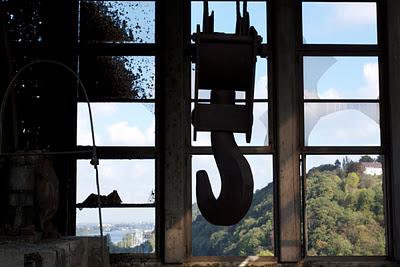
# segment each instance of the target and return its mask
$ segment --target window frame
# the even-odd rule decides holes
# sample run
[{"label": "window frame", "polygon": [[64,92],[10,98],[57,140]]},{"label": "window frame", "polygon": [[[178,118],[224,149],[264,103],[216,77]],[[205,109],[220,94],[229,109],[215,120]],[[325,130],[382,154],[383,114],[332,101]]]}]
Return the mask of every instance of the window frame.
[{"label": "window frame", "polygon": [[[271,52],[272,84],[268,87],[275,92],[268,107],[275,112],[272,117],[274,127],[273,132],[276,155],[274,162],[277,187],[275,209],[278,215],[275,219],[277,259],[267,262],[272,264],[285,263],[289,266],[296,266],[302,263],[320,266],[326,266],[334,264],[346,266],[392,266],[400,261],[400,230],[395,226],[400,225],[400,138],[400,124],[397,120],[400,116],[400,90],[400,74],[400,48],[398,44],[400,39],[400,2],[396,0],[365,0],[361,2],[376,2],[378,15],[378,41],[382,60],[379,61],[380,84],[380,95],[384,100],[381,109],[381,148],[385,158],[387,251],[387,257],[323,257],[304,258],[301,254],[301,229],[300,181],[298,172],[299,154],[310,153],[323,154],[329,152],[318,149],[311,151],[301,147],[297,124],[301,119],[296,111],[302,108],[301,97],[285,97],[286,93],[299,92],[298,53],[314,49],[317,54],[318,46],[301,47],[301,35],[295,25],[299,25],[301,2],[319,2],[315,0],[270,0],[267,11],[271,29],[268,33]],[[99,147],[99,155],[108,154],[109,158],[131,158],[148,153],[148,158],[157,155],[156,174],[159,191],[157,195],[156,221],[157,235],[157,255],[147,262],[172,264],[199,263],[199,266],[207,266],[211,261],[227,263],[227,259],[213,258],[191,260],[188,253],[191,240],[190,192],[192,183],[188,181],[191,174],[190,147],[191,134],[188,126],[190,110],[190,96],[187,92],[190,87],[190,30],[190,8],[189,1],[174,0],[164,1],[156,0],[156,45],[132,45],[139,56],[153,51],[156,55],[156,83],[158,112],[156,147],[153,152],[145,151],[140,148],[127,148],[120,147],[107,151]],[[47,14],[52,23],[49,27],[51,41],[43,45],[12,44],[15,54],[54,58],[75,67],[78,48],[76,43],[78,14],[78,3],[64,0],[60,2],[45,1]],[[76,164],[72,164],[77,156],[67,156],[66,167],[60,168],[60,207],[57,222],[61,235],[71,235],[75,233]],[[63,103],[67,109],[62,136],[52,137],[57,140],[55,150],[76,149],[76,95],[69,91]],[[361,53],[375,53],[374,47],[365,46],[342,47],[341,53],[354,54]],[[143,255],[116,255],[112,261],[125,261],[143,263]],[[286,128],[281,128],[285,115],[292,115],[298,118],[289,122],[294,132],[290,135],[285,134]],[[92,156],[82,147],[78,148],[81,152],[79,158],[88,159]],[[68,91],[69,85],[75,83],[68,77],[64,77],[69,84],[60,86],[60,90]],[[345,153],[344,148],[330,147],[329,153]],[[291,168],[285,170],[282,159],[288,156]],[[362,0],[326,0],[321,2],[359,2]],[[370,148],[365,150],[358,147],[353,150],[363,154],[371,152]],[[231,264],[243,263],[244,257],[232,259]],[[336,46],[326,47],[326,53],[335,53]],[[281,107],[286,103],[294,104],[288,111]],[[60,120],[60,114],[49,114],[52,118]],[[289,142],[289,146],[282,144],[283,139]],[[2,84],[6,84],[6,78],[1,77]],[[282,38],[289,32],[289,39]],[[2,70],[10,70],[2,64]],[[289,215],[287,222],[282,219]]]},{"label": "window frame", "polygon": [[[160,116],[161,110],[160,108],[162,99],[160,82],[161,74],[161,66],[159,49],[160,37],[159,25],[160,15],[160,7],[159,0],[122,0],[130,2],[152,2],[155,6],[155,11],[154,18],[155,22],[154,35],[154,43],[94,42],[79,42],[79,46],[78,55],[105,56],[149,56],[154,57],[155,79],[154,89],[155,97],[151,99],[107,99],[107,97],[96,97],[90,100],[91,103],[150,103],[154,104],[155,112],[155,123],[154,146],[96,146],[97,154],[101,165],[101,160],[135,160],[150,159],[154,160],[155,175],[154,179],[155,195],[154,203],[123,203],[116,205],[109,205],[102,207],[102,209],[113,208],[154,208],[155,222],[155,249],[154,253],[143,254],[141,253],[110,253],[110,258],[111,262],[120,261],[129,261],[144,258],[153,261],[160,257],[161,249],[161,203],[160,199],[162,194],[160,172],[161,165],[160,160],[160,145],[161,141],[160,127],[161,129]],[[75,160],[86,159],[91,159],[91,153],[84,153],[90,150],[91,146],[81,145],[76,145],[76,150],[81,152]],[[115,2],[120,0],[80,0],[79,3],[84,2]],[[74,215],[76,215],[76,208],[95,208],[93,207],[84,207],[83,205],[75,204],[74,209]],[[85,103],[85,99],[78,97],[75,102],[76,108],[79,103]],[[74,218],[74,235],[76,227],[76,217]]]},{"label": "window frame", "polygon": [[[386,146],[388,124],[386,120],[386,111],[385,106],[387,91],[384,80],[385,67],[384,46],[384,39],[382,25],[384,25],[382,13],[383,7],[383,1],[375,0],[360,1],[350,0],[300,0],[300,17],[298,23],[299,36],[303,36],[302,9],[303,3],[376,3],[376,10],[377,44],[304,44],[302,39],[298,39],[299,46],[297,50],[298,64],[299,73],[298,76],[298,86],[300,94],[300,113],[299,117],[300,125],[300,141],[301,147],[300,156],[301,166],[302,207],[302,257],[308,258],[325,258],[320,256],[307,256],[307,245],[306,206],[305,196],[306,194],[306,181],[307,177],[306,166],[307,155],[368,155],[370,154],[383,155],[384,159],[383,170],[383,178],[384,210],[385,222],[388,222],[388,217],[390,213],[388,209],[389,204],[388,187],[387,177],[389,176],[388,168],[389,156]],[[379,112],[380,146],[309,146],[305,145],[304,126],[305,128],[305,114],[304,109],[306,103],[377,103],[379,106]],[[376,57],[378,60],[379,90],[379,99],[307,99],[304,97],[303,66],[303,57],[313,56],[364,57]],[[390,235],[390,225],[385,223],[385,247],[386,255],[390,255],[392,241]],[[327,258],[350,258],[355,256],[330,256]],[[368,256],[374,258],[383,258],[386,256]],[[355,258],[362,258],[367,256],[356,256]]]},{"label": "window frame", "polygon": [[[328,260],[344,262],[349,261],[388,263],[392,255],[397,255],[393,248],[392,215],[393,211],[391,190],[393,166],[391,137],[390,123],[386,122],[383,117],[389,117],[388,105],[380,104],[381,147],[328,147],[324,148],[312,147],[305,147],[301,132],[303,119],[302,112],[297,112],[297,118],[292,122],[292,126],[298,125],[299,132],[294,131],[289,142],[292,148],[282,147],[281,139],[288,135],[283,135],[285,129],[281,128],[282,120],[280,116],[296,113],[296,109],[302,111],[303,99],[297,95],[293,98],[286,98],[277,90],[284,89],[284,79],[291,77],[295,82],[284,92],[301,92],[300,67],[299,57],[306,54],[315,55],[375,55],[379,52],[380,102],[389,97],[388,81],[400,85],[387,77],[388,68],[386,60],[387,55],[385,23],[386,15],[386,0],[365,0],[361,2],[377,2],[378,41],[379,49],[374,45],[302,45],[301,36],[301,2],[360,2],[360,0],[299,0],[295,1],[285,0],[277,1],[269,0],[267,11],[268,21],[268,36],[271,56],[268,61],[269,83],[269,92],[278,91],[277,93],[269,97],[269,109],[276,113],[269,117],[271,131],[270,137],[278,137],[270,142],[271,149],[268,153],[277,153],[274,157],[274,180],[277,184],[275,207],[277,215],[275,219],[275,259],[265,261],[269,263],[284,262],[298,262],[302,260],[321,263]],[[386,208],[385,213],[387,233],[387,245],[388,255],[384,257],[326,257],[309,259],[303,255],[301,238],[302,206],[299,202],[302,190],[300,184],[305,179],[298,174],[300,163],[299,157],[308,154],[380,154],[385,156],[385,172]],[[191,37],[186,33],[190,32],[190,4],[176,0],[162,5],[162,22],[167,22],[162,27],[162,44],[164,48],[157,49],[161,58],[162,74],[158,79],[166,91],[162,93],[162,101],[159,108],[163,111],[173,111],[169,104],[184,99],[183,104],[175,107],[185,115],[160,113],[160,121],[162,131],[160,151],[160,174],[162,187],[161,198],[164,202],[160,224],[161,231],[159,251],[162,261],[166,263],[179,263],[188,262],[203,264],[210,261],[225,262],[229,260],[242,262],[243,258],[202,257],[195,259],[190,257],[191,249],[191,182],[186,178],[191,176],[191,154],[205,155],[210,153],[210,147],[192,147],[190,128],[186,125],[190,120],[190,91],[184,88],[190,88],[190,55],[193,48],[189,45]],[[172,149],[172,144],[179,140],[167,131],[172,124],[184,136],[177,146],[184,150]],[[291,155],[292,168],[288,173],[280,174],[283,169],[282,160],[283,155]],[[286,25],[280,30],[278,26],[284,24],[284,19],[278,16],[283,13],[293,15],[288,17],[294,27]],[[288,226],[282,224],[282,217],[293,212],[290,223],[295,229],[291,231]],[[280,106],[286,102],[297,103],[293,109],[286,112]],[[293,35],[281,45],[279,43],[285,30],[289,30]],[[175,30],[167,30],[171,25],[184,30],[185,34],[179,33]],[[287,212],[283,210],[284,203],[294,202]],[[289,64],[289,75],[283,75],[284,64]],[[184,161],[174,164],[170,159],[171,155]],[[176,40],[168,40],[167,34],[176,33]],[[293,193],[285,195],[284,191],[289,188],[295,189]],[[244,147],[242,151],[249,153],[253,148]],[[173,64],[183,62],[182,66],[170,68]],[[178,193],[178,201],[172,200],[171,196]],[[169,17],[172,15],[181,15],[180,19]],[[395,48],[391,47],[394,54],[400,54]],[[174,188],[167,183],[180,184]],[[399,64],[391,61],[391,68]],[[179,170],[177,175],[172,175],[173,170]],[[293,240],[291,244],[282,241]],[[391,112],[399,110],[391,107]],[[177,83],[172,81],[175,78],[179,79]],[[276,39],[270,37],[277,33]],[[303,173],[306,164],[302,164]],[[179,210],[174,213],[172,209]],[[303,163],[306,157],[302,157]],[[175,56],[174,60],[169,59]]]},{"label": "window frame", "polygon": [[[267,76],[267,98],[258,99],[254,98],[254,103],[262,103],[268,105],[268,128],[266,132],[268,136],[268,144],[263,146],[238,145],[244,156],[251,155],[268,156],[272,156],[272,171],[273,175],[272,180],[274,189],[273,192],[273,201],[274,205],[273,214],[273,232],[275,237],[277,232],[276,227],[278,227],[277,220],[277,213],[276,204],[277,200],[276,195],[277,191],[276,182],[276,169],[275,165],[276,147],[274,135],[275,135],[274,128],[275,121],[273,116],[274,112],[274,97],[273,78],[272,71],[273,65],[270,59],[272,57],[271,38],[270,4],[271,0],[252,0],[247,3],[265,3],[266,29],[267,39],[262,41],[263,50],[266,54],[266,58],[257,56],[257,61],[266,60]],[[245,258],[244,257],[238,256],[192,256],[192,244],[190,239],[189,245],[190,247],[188,254],[190,261],[195,262],[218,261],[216,262],[237,261]],[[192,161],[192,156],[206,155],[211,156],[213,155],[211,146],[201,146],[193,145],[193,133],[191,133],[190,138],[191,142],[189,148],[190,161]],[[277,238],[274,238],[274,256],[258,256],[258,262],[267,262],[276,261],[277,257]],[[187,205],[192,207],[192,183],[195,181],[191,170],[189,174],[191,178],[190,185],[190,200],[187,200]],[[207,2],[230,3],[235,4],[235,0],[210,0]],[[202,0],[188,0],[190,3],[188,12],[192,13],[191,3],[202,3]],[[195,104],[195,100],[191,95],[190,100],[190,105]],[[195,51],[195,44],[191,44],[191,51]],[[209,99],[200,99],[199,97],[198,102],[209,101]],[[237,104],[245,101],[240,99],[235,101]],[[192,89],[190,85],[189,95]],[[189,30],[189,34],[192,35],[191,30]],[[192,238],[191,233],[188,239]],[[191,25],[191,19],[188,24]],[[192,226],[192,222],[190,222],[190,227]]]}]

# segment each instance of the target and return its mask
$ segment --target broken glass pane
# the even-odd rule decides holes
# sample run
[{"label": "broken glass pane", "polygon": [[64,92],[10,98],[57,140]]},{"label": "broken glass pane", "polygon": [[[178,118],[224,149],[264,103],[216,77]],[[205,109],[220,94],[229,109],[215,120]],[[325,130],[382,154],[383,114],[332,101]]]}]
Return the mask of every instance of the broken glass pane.
[{"label": "broken glass pane", "polygon": [[379,66],[377,57],[337,57],[325,56],[323,57],[303,57],[304,73],[304,99],[379,99]]},{"label": "broken glass pane", "polygon": [[380,128],[379,103],[306,103],[304,107],[305,125],[304,124],[305,146],[379,146],[381,142],[380,139]]},{"label": "broken glass pane", "polygon": [[80,9],[80,41],[87,41],[114,42],[133,43],[155,43],[155,1],[82,1]]},{"label": "broken glass pane", "polygon": [[86,55],[80,57],[80,76],[87,90],[89,99],[111,100],[116,99],[155,99],[155,58],[151,56],[94,56]]}]

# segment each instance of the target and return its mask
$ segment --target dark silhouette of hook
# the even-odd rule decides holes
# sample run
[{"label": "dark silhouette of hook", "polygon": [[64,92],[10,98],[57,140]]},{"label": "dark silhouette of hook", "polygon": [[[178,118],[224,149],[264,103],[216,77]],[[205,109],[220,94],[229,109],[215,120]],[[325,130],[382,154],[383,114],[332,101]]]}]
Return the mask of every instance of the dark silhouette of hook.
[{"label": "dark silhouette of hook", "polygon": [[[214,33],[214,12],[209,15],[208,2],[204,0],[203,27],[203,32],[200,32],[200,25],[197,26],[197,34],[193,35],[196,43],[196,72],[195,107],[193,113],[194,137],[196,141],[196,131],[210,131],[212,150],[221,177],[221,191],[217,199],[213,194],[208,175],[205,170],[201,170],[196,173],[196,189],[197,205],[204,218],[212,224],[227,226],[238,223],[246,214],[252,203],[254,183],[250,166],[246,159],[241,152],[234,138],[234,133],[246,133],[246,141],[250,142],[253,117],[254,83],[256,55],[260,40],[254,27],[250,27],[250,20],[246,0],[243,5],[243,17],[240,13],[240,1],[236,2],[236,10],[237,18],[235,34]],[[211,88],[211,95],[210,104],[198,103],[198,90]],[[246,98],[245,105],[235,105],[235,90],[246,92]]]},{"label": "dark silhouette of hook", "polygon": [[[196,190],[197,204],[202,214],[206,220],[213,224],[226,226],[236,224],[244,217],[251,205],[253,194],[253,179],[251,169],[248,163],[236,143],[232,132],[220,131],[211,131],[211,141],[213,154],[221,177],[221,191],[219,197],[216,199],[212,191],[207,172],[203,170],[196,172]],[[212,90],[211,95],[211,103],[218,104],[234,104],[235,91]]]}]

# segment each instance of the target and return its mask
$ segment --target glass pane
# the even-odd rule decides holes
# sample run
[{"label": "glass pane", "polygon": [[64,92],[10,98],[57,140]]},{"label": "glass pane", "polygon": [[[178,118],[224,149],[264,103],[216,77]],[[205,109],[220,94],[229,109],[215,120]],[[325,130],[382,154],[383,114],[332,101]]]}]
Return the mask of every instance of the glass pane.
[{"label": "glass pane", "polygon": [[[254,103],[253,110],[253,114],[254,118],[253,119],[252,136],[250,144],[246,142],[245,133],[235,133],[234,135],[236,142],[239,146],[269,146],[268,125],[268,103],[262,103],[256,102],[258,103]],[[197,140],[194,142],[192,137],[192,146],[211,146],[210,132],[197,132]],[[193,125],[191,125],[192,133],[193,138]],[[194,104],[192,104],[192,111],[194,107]]]},{"label": "glass pane", "polygon": [[312,146],[380,146],[379,104],[371,103],[306,103],[304,108],[305,116],[305,141],[305,145]]},{"label": "glass pane", "polygon": [[[110,253],[155,253],[156,246],[155,243],[155,208],[103,208],[102,211],[103,229],[103,233],[107,238],[108,247]],[[76,210],[76,236],[98,236],[100,235],[98,219],[98,210],[94,208],[90,209]]]},{"label": "glass pane", "polygon": [[[155,125],[154,104],[148,103],[93,103],[91,104],[95,133],[96,145],[103,146],[154,146],[155,142]],[[92,145],[91,131],[87,105],[86,103],[78,103],[77,145]]]},{"label": "glass pane", "polygon": [[137,43],[154,43],[155,39],[155,1],[82,1],[80,9],[80,37],[81,41],[95,41],[114,42]]},{"label": "glass pane", "polygon": [[6,25],[8,32],[7,39],[18,42],[41,43],[46,41],[45,28],[47,23],[47,19],[44,15],[42,4],[43,1],[37,0],[32,1],[1,1],[2,8],[2,12],[6,10],[5,15]]},{"label": "glass pane", "polygon": [[228,227],[212,225],[203,218],[196,204],[196,172],[199,170],[206,170],[209,176],[213,192],[215,196],[219,195],[221,185],[219,173],[215,162],[213,156],[209,155],[197,155],[192,157],[192,256],[247,256],[251,255],[266,256],[274,256],[273,215],[273,182],[272,159],[272,155],[247,155],[245,156],[249,163],[252,170],[254,182],[254,191],[253,202],[247,214],[238,224]]},{"label": "glass pane", "polygon": [[379,70],[377,57],[303,57],[304,73],[304,97],[307,99],[379,99]]},{"label": "glass pane", "polygon": [[[86,55],[80,57],[80,75],[87,92],[90,99],[100,99],[104,100],[123,99],[154,99],[155,95],[155,58],[150,56],[143,57],[139,56],[92,56]],[[80,91],[81,98],[83,96]]]},{"label": "glass pane", "polygon": [[[214,31],[217,32],[234,33],[236,24],[236,4],[233,0],[232,2],[209,2],[209,13],[214,12]],[[267,34],[266,25],[267,21],[266,12],[267,10],[265,2],[248,2],[247,10],[248,10],[250,17],[250,25],[255,27],[259,35],[263,38],[263,42],[266,43],[267,41]],[[203,2],[191,2],[191,23],[192,33],[196,33],[196,25],[199,24],[202,31],[203,11]],[[242,13],[242,6],[241,11]]]},{"label": "glass pane", "polygon": [[303,3],[303,31],[304,43],[319,44],[377,44],[377,26],[376,3],[331,3],[323,2],[319,3],[313,2]]},{"label": "glass pane", "polygon": [[[114,198],[115,194],[114,189],[119,197],[122,204],[143,203],[154,203],[155,199],[155,163],[153,159],[147,160],[100,160],[99,168],[100,190],[100,195],[107,195],[111,194],[109,198],[112,204],[118,204],[118,198]],[[86,200],[90,194],[97,194],[95,171],[89,160],[77,160],[77,203],[81,203]],[[97,202],[92,205],[97,205]]]},{"label": "glass pane", "polygon": [[386,254],[384,207],[382,156],[370,155],[357,156],[353,155],[329,155],[307,156],[306,161],[307,167],[306,190],[306,211],[307,239],[307,255],[312,256],[377,256]]}]

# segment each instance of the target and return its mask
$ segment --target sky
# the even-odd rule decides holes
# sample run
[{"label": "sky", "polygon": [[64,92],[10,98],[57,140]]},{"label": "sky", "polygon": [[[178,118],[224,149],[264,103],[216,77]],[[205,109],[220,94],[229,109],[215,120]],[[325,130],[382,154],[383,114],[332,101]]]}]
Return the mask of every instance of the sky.
[{"label": "sky", "polygon": [[[379,74],[377,57],[307,57],[303,59],[304,75],[304,95],[306,99],[379,99]],[[376,8],[374,3],[315,3],[309,2],[303,4],[303,39],[308,44],[377,44]],[[380,145],[379,114],[378,105],[370,104],[355,107],[332,104],[305,104],[306,142],[309,146],[329,145],[346,146],[350,145],[371,146]],[[155,134],[154,104],[126,103],[92,103],[97,146],[153,146]],[[154,160],[102,160],[99,165],[101,190],[101,194],[108,194],[114,189],[118,190],[123,202],[146,202],[154,186]],[[252,140],[250,144],[245,144],[244,134],[234,134],[239,145],[253,145],[261,146],[266,144],[268,123],[268,103],[254,104],[254,119]],[[129,209],[115,210],[103,209],[103,222],[138,222],[147,221],[154,222],[154,209]],[[251,156],[247,155],[253,174],[256,190],[264,187],[273,180],[272,163],[272,155]],[[235,3],[219,2],[210,2],[209,9],[215,11],[215,31],[233,33],[235,26]],[[213,156],[192,156],[192,202],[195,202],[195,174],[197,170],[207,169],[215,196],[219,195],[220,185],[219,176]],[[93,167],[85,160],[77,162],[77,202],[81,202],[88,195],[95,192],[95,179]],[[266,4],[248,2],[251,23],[263,38],[263,42],[267,42],[266,17]],[[256,68],[255,97],[259,99],[267,99],[267,60],[258,58]],[[91,145],[89,124],[86,104],[78,104],[78,145]],[[307,169],[323,164],[332,163],[338,158],[342,159],[344,155],[307,157]],[[97,222],[97,211],[93,209],[77,210],[77,223]],[[192,2],[192,33],[202,21],[202,2]],[[198,141],[191,141],[194,146],[210,145],[208,132],[198,133]],[[127,15],[131,20],[148,21],[136,13],[131,15]],[[200,97],[209,97],[209,93],[201,92]],[[350,156],[354,160],[358,160],[359,156]],[[131,27],[135,26],[136,22],[129,22]],[[194,79],[194,71],[192,71],[192,82]],[[152,38],[144,40],[151,42]],[[142,16],[149,16],[147,12]]]}]

